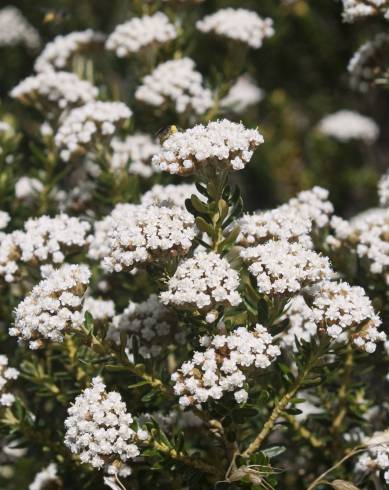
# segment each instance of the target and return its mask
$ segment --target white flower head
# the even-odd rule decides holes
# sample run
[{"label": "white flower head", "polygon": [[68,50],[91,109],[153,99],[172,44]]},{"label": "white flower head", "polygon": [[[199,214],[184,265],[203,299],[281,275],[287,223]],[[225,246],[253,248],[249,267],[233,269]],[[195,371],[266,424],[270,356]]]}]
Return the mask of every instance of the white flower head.
[{"label": "white flower head", "polygon": [[35,50],[40,47],[41,40],[38,32],[28,21],[22,14],[19,9],[13,6],[9,5],[0,10],[0,46],[15,46],[21,44],[25,45],[29,49]]},{"label": "white flower head", "polygon": [[151,47],[156,47],[164,44],[176,38],[177,34],[175,27],[164,13],[160,12],[156,12],[153,16],[146,15],[142,17],[135,17],[124,23],[117,26],[113,32],[108,38],[106,42],[106,49],[114,51],[118,57],[123,58],[134,54]]},{"label": "white flower head", "polygon": [[161,293],[160,297],[163,304],[180,308],[189,309],[196,309],[206,312],[213,310],[218,306],[236,306],[240,304],[242,300],[238,291],[240,283],[238,272],[233,269],[227,260],[216,253],[212,252],[206,252],[200,250],[196,252],[194,257],[182,261],[179,265],[175,273],[168,283],[168,290]]},{"label": "white flower head", "polygon": [[363,289],[358,286],[351,286],[344,282],[340,283],[325,281],[314,291],[314,297],[312,305],[312,310],[315,321],[318,325],[319,330],[326,333],[331,337],[338,340],[343,333],[346,333],[352,340],[355,347],[368,353],[374,352],[376,348],[376,343],[382,341],[386,341],[386,334],[377,330],[381,324],[381,320],[375,312],[370,300]]},{"label": "white flower head", "polygon": [[195,64],[193,60],[189,58],[184,58],[167,61],[157,66],[152,73],[144,77],[142,83],[137,89],[135,93],[136,99],[154,107],[166,107],[173,106],[176,112],[180,114],[190,110],[199,115],[203,114],[213,105],[212,95],[211,91],[203,86],[203,78],[200,72],[195,70]]},{"label": "white flower head", "polygon": [[380,205],[384,207],[389,207],[389,172],[388,172],[382,176],[379,182],[378,187],[378,193],[379,197]]},{"label": "white flower head", "polygon": [[261,47],[265,38],[273,36],[274,32],[272,19],[268,18],[262,19],[256,12],[240,8],[239,9],[225,8],[207,16],[197,22],[196,27],[201,31],[205,33],[213,33],[219,36],[225,37],[234,41],[246,44],[252,48],[257,49]]},{"label": "white flower head", "polygon": [[144,431],[137,431],[131,428],[134,422],[132,415],[128,411],[119,393],[114,391],[107,392],[105,385],[100,377],[94,377],[90,387],[85,389],[75,400],[73,405],[68,410],[68,416],[65,422],[66,433],[65,438],[65,444],[72,453],[79,455],[81,462],[89,464],[95,468],[104,470],[110,474],[122,474],[121,469],[128,475],[128,467],[124,464],[141,454],[138,445],[139,441],[144,439]]},{"label": "white flower head", "polygon": [[28,77],[11,90],[10,95],[26,105],[32,105],[46,114],[50,114],[54,109],[62,111],[85,104],[94,100],[98,94],[98,89],[89,82],[78,78],[75,74],[66,72],[44,72],[37,75]]},{"label": "white flower head", "polygon": [[330,136],[342,142],[346,142],[352,140],[360,140],[368,144],[374,143],[377,139],[379,135],[379,127],[372,119],[355,112],[347,110],[342,110],[325,117],[320,121],[318,128],[320,132],[328,136]]},{"label": "white flower head", "polygon": [[315,284],[332,276],[332,272],[328,258],[317,254],[315,251],[307,249],[299,243],[291,243],[284,241],[269,241],[267,243],[241,250],[240,254],[244,262],[250,265],[248,269],[255,278],[259,292],[265,294],[273,296],[282,295],[292,295],[298,293],[304,288]]},{"label": "white flower head", "polygon": [[139,205],[133,209],[131,219],[127,221],[120,216],[112,215],[111,226],[108,235],[108,244],[109,251],[103,262],[103,267],[109,272],[119,272],[123,270],[130,270],[135,267],[148,264],[157,261],[162,262],[171,258],[183,256],[189,253],[198,232],[193,216],[186,211],[178,208],[170,208],[158,206],[149,206]]},{"label": "white flower head", "polygon": [[161,170],[174,174],[184,175],[191,174],[200,169],[207,166],[233,170],[242,170],[250,160],[255,149],[265,141],[257,129],[247,129],[241,124],[224,119],[219,121],[209,123],[205,126],[200,124],[183,132],[176,132],[164,141],[161,153],[154,156],[153,164],[158,165]]},{"label": "white flower head", "polygon": [[257,324],[251,332],[246,327],[239,327],[230,333],[221,334],[214,337],[201,340],[202,345],[206,347],[204,351],[195,352],[191,360],[184,363],[179,370],[172,375],[172,379],[175,383],[174,389],[179,398],[180,405],[184,407],[195,404],[201,404],[213,399],[217,400],[221,398],[225,392],[234,392],[234,396],[237,403],[243,403],[247,401],[248,395],[247,391],[243,388],[247,381],[247,370],[251,368],[266,369],[280,353],[279,347],[273,344],[273,338],[263,326]]},{"label": "white flower head", "polygon": [[43,271],[45,278],[37,284],[21,303],[17,307],[14,313],[15,319],[14,326],[9,330],[9,334],[27,342],[32,350],[43,347],[46,342],[62,342],[65,333],[80,327],[83,321],[82,306],[82,299],[88,285],[91,274],[87,266],[66,264],[56,271],[51,268]]},{"label": "white flower head", "polygon": [[264,97],[264,93],[248,75],[243,75],[237,79],[236,83],[232,86],[227,95],[221,100],[220,104],[223,109],[230,110],[238,114],[242,113],[249,107],[257,105]]},{"label": "white flower head", "polygon": [[127,120],[132,116],[132,112],[123,102],[105,102],[97,101],[95,102],[90,102],[83,106],[72,110],[62,122],[56,134],[55,139],[56,146],[60,149],[60,156],[65,161],[78,154],[85,154],[90,147],[97,141],[111,140],[118,128],[122,127]]},{"label": "white flower head", "polygon": [[35,62],[34,68],[37,72],[63,70],[67,67],[72,57],[77,53],[84,53],[102,45],[105,39],[105,35],[90,29],[78,32],[74,32],[64,35],[60,35],[46,45]]}]

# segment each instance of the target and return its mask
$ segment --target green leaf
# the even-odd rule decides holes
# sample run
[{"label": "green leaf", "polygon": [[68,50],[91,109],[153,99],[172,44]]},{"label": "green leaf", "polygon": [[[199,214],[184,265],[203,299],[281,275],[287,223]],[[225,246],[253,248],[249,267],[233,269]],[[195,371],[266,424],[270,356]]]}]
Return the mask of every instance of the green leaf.
[{"label": "green leaf", "polygon": [[205,221],[205,219],[199,216],[197,216],[195,220],[197,227],[203,232],[210,236],[214,235],[213,234],[213,229],[212,225],[211,225]]},{"label": "green leaf", "polygon": [[192,195],[191,198],[191,203],[194,209],[200,213],[207,214],[209,214],[209,210],[207,204],[200,200],[196,195]]}]

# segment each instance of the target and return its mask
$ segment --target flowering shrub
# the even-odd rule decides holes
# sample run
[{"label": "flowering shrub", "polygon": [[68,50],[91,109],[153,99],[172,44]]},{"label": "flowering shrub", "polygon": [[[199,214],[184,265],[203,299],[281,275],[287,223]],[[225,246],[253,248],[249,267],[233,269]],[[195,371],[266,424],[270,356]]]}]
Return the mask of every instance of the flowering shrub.
[{"label": "flowering shrub", "polygon": [[[389,486],[388,322],[389,266],[389,174],[370,163],[375,154],[387,160],[381,111],[375,121],[363,107],[327,106],[310,120],[308,105],[289,103],[286,91],[256,84],[260,53],[274,50],[285,27],[311,15],[306,0],[283,0],[274,7],[242,1],[233,6],[198,0],[112,2],[109,11],[121,7],[114,23],[99,12],[100,24],[92,23],[93,2],[81,2],[86,9],[69,30],[66,12],[48,9],[38,31],[24,10],[10,5],[0,10],[0,51],[21,50],[30,58],[28,72],[18,81],[9,69],[13,86],[1,99],[0,118],[0,488],[10,490],[191,489],[377,490]],[[365,43],[341,68],[362,101],[388,85],[388,34],[384,31]],[[337,23],[366,20],[386,27],[389,5],[386,0],[344,0],[336,5]],[[329,96],[318,93],[310,112]],[[254,199],[249,190],[253,183],[259,196]]]}]

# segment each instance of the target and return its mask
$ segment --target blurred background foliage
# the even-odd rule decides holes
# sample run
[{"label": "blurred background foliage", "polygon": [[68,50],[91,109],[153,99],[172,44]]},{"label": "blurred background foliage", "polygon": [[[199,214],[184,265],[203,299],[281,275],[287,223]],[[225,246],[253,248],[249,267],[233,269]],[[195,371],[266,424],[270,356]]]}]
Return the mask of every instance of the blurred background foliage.
[{"label": "blurred background foliage", "polygon": [[[259,125],[265,135],[266,144],[260,149],[251,165],[239,176],[249,209],[270,207],[286,200],[300,190],[317,184],[328,188],[338,213],[347,216],[376,204],[375,189],[377,178],[388,166],[388,128],[384,124],[388,103],[388,92],[376,89],[363,96],[350,88],[347,65],[353,53],[372,33],[372,26],[361,22],[357,26],[346,24],[341,20],[341,2],[333,0],[302,0],[281,2],[277,0],[245,1],[207,0],[202,4],[181,13],[186,16],[184,27],[187,48],[208,80],[215,79],[222,70],[249,71],[266,94],[264,101],[244,114],[244,123],[251,126]],[[17,6],[39,31],[45,43],[57,35],[87,28],[93,28],[108,33],[127,18],[129,10],[143,9],[146,2],[126,0],[99,1],[93,0],[20,0],[6,3]],[[245,62],[237,57],[232,58],[227,43],[219,43],[195,32],[194,21],[202,14],[225,6],[244,7],[255,10],[262,16],[273,17],[276,33],[260,50],[251,50]],[[379,124],[382,133],[375,146],[367,146],[360,142],[340,143],[316,132],[317,122],[325,115],[343,108],[355,110],[371,117]],[[0,89],[5,111],[17,114],[21,107],[7,97],[9,90],[19,81],[32,73],[34,55],[21,47],[2,49],[0,69]],[[126,69],[124,60],[116,60],[112,54],[109,76],[114,78],[116,69],[122,76]],[[158,120],[147,121],[150,130],[156,132],[162,124]],[[108,56],[100,57],[96,60],[102,64],[107,63]],[[47,13],[54,13],[54,20],[46,22]],[[169,122],[175,122],[175,116],[171,114]],[[115,99],[120,93],[110,94]]]},{"label": "blurred background foliage", "polygon": [[[259,125],[265,135],[266,143],[257,154],[251,165],[239,176],[249,209],[270,207],[286,200],[300,190],[317,184],[329,189],[337,212],[346,216],[376,204],[375,189],[378,175],[386,168],[388,160],[388,128],[383,126],[388,104],[388,93],[381,90],[374,90],[363,96],[350,88],[347,67],[348,61],[359,45],[371,35],[371,27],[362,22],[355,26],[341,22],[341,2],[332,0],[262,1],[241,1],[207,0],[194,9],[196,17],[191,17],[191,10],[182,14],[187,16],[184,23],[192,40],[187,46],[204,75],[210,79],[222,70],[249,71],[266,94],[264,100],[245,114],[243,122],[251,126]],[[16,5],[39,31],[45,43],[57,35],[88,28],[109,32],[128,17],[128,9],[142,9],[143,1],[115,0],[110,1],[80,0],[21,0],[6,3]],[[216,43],[190,30],[201,11],[210,12],[226,6],[246,7],[255,10],[262,16],[268,16],[274,19],[276,33],[260,50],[251,50],[245,63],[237,57],[233,58],[226,43]],[[341,143],[319,134],[316,129],[317,123],[323,116],[341,109],[351,109],[372,117],[381,127],[381,139],[372,147],[359,142]],[[2,49],[0,69],[0,90],[6,109],[21,110],[17,102],[12,104],[6,94],[17,82],[32,73],[34,55],[21,48]],[[112,67],[123,72],[125,61],[115,60],[107,76],[116,77]],[[153,120],[148,122],[151,131],[157,131],[162,122]],[[47,14],[54,14],[54,20],[47,22]],[[175,116],[171,114],[169,122],[175,122]]]}]

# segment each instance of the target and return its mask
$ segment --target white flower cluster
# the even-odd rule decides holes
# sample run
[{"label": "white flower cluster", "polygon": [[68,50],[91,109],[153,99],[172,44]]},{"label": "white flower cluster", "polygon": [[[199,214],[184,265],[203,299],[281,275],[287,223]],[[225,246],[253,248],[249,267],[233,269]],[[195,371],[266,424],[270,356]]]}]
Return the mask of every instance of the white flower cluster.
[{"label": "white flower cluster", "polygon": [[[238,272],[233,269],[227,260],[216,253],[199,250],[194,257],[184,260],[180,263],[174,275],[168,282],[168,290],[161,293],[160,297],[163,304],[188,309],[198,309],[209,313],[220,305],[229,306],[237,306],[242,302],[238,289],[240,284]],[[207,320],[211,322],[217,318],[212,318],[207,316]]]},{"label": "white flower cluster", "polygon": [[160,151],[160,145],[152,139],[150,135],[143,133],[135,133],[135,134],[128,136],[123,140],[116,138],[112,140],[111,145],[113,152],[111,162],[111,166],[114,171],[122,169],[126,169],[129,163],[128,171],[132,174],[138,175],[144,178],[150,178],[153,174],[155,170],[151,164],[152,157]]},{"label": "white flower cluster", "polygon": [[334,211],[333,205],[328,199],[329,191],[318,186],[312,187],[312,189],[300,192],[296,197],[292,198],[287,202],[288,206],[294,208],[297,213],[306,217],[311,221],[313,230],[316,231],[328,225],[330,220],[330,217]]},{"label": "white flower cluster", "polygon": [[105,39],[105,35],[90,29],[79,32],[73,32],[69,34],[56,36],[53,41],[48,43],[35,61],[34,67],[37,72],[48,71],[63,70],[68,64],[72,56],[77,53],[82,53],[101,45]]},{"label": "white flower cluster", "polygon": [[43,270],[44,279],[36,285],[15,310],[15,326],[8,331],[11,336],[16,336],[23,340],[28,341],[30,349],[38,349],[44,346],[45,341],[61,342],[65,333],[72,329],[76,329],[81,326],[83,320],[82,307],[82,299],[90,279],[90,272],[87,266],[66,264],[57,270]]},{"label": "white flower cluster", "polygon": [[375,351],[377,342],[386,340],[386,333],[377,331],[381,322],[363,288],[356,286],[351,286],[347,283],[343,282],[340,283],[325,281],[315,290],[312,306],[313,315],[320,332],[326,333],[337,341],[343,333],[347,334],[357,348],[371,354]]},{"label": "white flower cluster", "polygon": [[378,443],[378,438],[382,438],[382,444],[371,445],[366,452],[359,457],[355,467],[356,471],[365,473],[374,473],[378,476],[382,471],[384,483],[389,486],[389,448],[388,435],[384,433],[375,433],[372,438],[377,438]]},{"label": "white flower cluster", "polygon": [[83,314],[87,311],[93,316],[94,321],[102,321],[111,320],[115,315],[115,303],[111,300],[105,300],[97,298],[90,297],[86,297],[84,301],[83,310]]},{"label": "white flower cluster", "polygon": [[134,421],[133,417],[127,410],[126,406],[118,392],[107,392],[105,385],[100,377],[94,377],[91,387],[87,388],[76,398],[74,403],[68,410],[68,416],[65,422],[66,433],[65,438],[65,443],[72,453],[79,455],[82,463],[88,463],[99,469],[104,469],[111,474],[124,474],[119,470],[123,468],[128,476],[129,470],[124,464],[129,460],[136,458],[140,453],[137,443],[148,438],[148,433],[140,428],[136,431],[130,428]]},{"label": "white flower cluster", "polygon": [[[174,312],[162,305],[157,295],[152,294],[146,301],[139,303],[135,303],[131,302],[122,313],[114,318],[108,335],[115,341],[120,341],[120,332],[126,332],[128,336],[137,335],[139,339],[139,352],[144,358],[148,358],[158,356],[167,346],[173,342],[181,342],[185,337],[176,332],[177,319]],[[131,343],[129,342],[130,351],[131,349]]]},{"label": "white flower cluster", "polygon": [[38,218],[31,218],[26,221],[24,225],[24,230],[17,230],[3,236],[0,242],[0,276],[3,276],[6,282],[11,282],[15,280],[15,276],[18,272],[21,263],[27,263],[32,265],[46,263],[46,262],[61,263],[64,261],[67,254],[72,252],[87,245],[87,234],[90,228],[90,224],[75,217],[70,217],[65,214],[61,214],[52,218],[45,216]]},{"label": "white flower cluster", "polygon": [[234,392],[234,397],[239,404],[247,401],[248,393],[243,387],[246,382],[245,370],[253,367],[263,369],[267,368],[280,353],[279,347],[272,344],[273,338],[263,326],[257,324],[251,333],[246,327],[239,327],[230,333],[202,338],[201,343],[205,348],[204,352],[195,352],[192,359],[184,363],[179,370],[172,375],[172,379],[175,383],[174,390],[179,397],[180,406],[186,407],[193,404],[204,403],[211,399],[219,400],[225,392]]},{"label": "white flower cluster", "polygon": [[40,45],[40,37],[38,32],[27,20],[22,14],[19,9],[13,6],[7,6],[0,10],[0,46],[14,46],[19,44],[23,44],[30,49],[37,49]]},{"label": "white flower cluster", "polygon": [[366,17],[373,16],[377,15],[382,12],[385,16],[385,17],[389,17],[389,0],[342,0],[343,4],[343,17],[346,22],[353,22],[361,18]]},{"label": "white flower cluster", "polygon": [[70,217],[64,213],[51,218],[47,216],[42,216],[38,218],[31,218],[26,221],[24,225],[24,236],[17,233],[17,244],[20,250],[20,260],[24,262],[32,262],[36,261],[41,262],[51,261],[55,263],[62,263],[65,259],[65,254],[76,249],[84,247],[87,243],[87,234],[90,229],[90,225],[86,221],[82,221],[75,217]]},{"label": "white flower cluster", "polygon": [[378,187],[378,193],[379,197],[380,205],[384,207],[389,207],[389,172],[388,172],[382,176],[379,182]]},{"label": "white flower cluster", "polygon": [[93,235],[89,237],[89,247],[88,256],[94,260],[101,260],[108,256],[111,250],[109,242],[109,234],[121,220],[124,226],[132,222],[133,217],[137,211],[137,206],[133,204],[123,203],[118,203],[110,214],[101,220],[94,223],[94,231]]},{"label": "white flower cluster", "polygon": [[334,230],[333,234],[327,238],[327,242],[332,249],[336,251],[340,248],[351,249],[364,261],[368,264],[368,268],[372,274],[382,275],[387,284],[389,284],[389,208],[372,210],[349,222],[334,216],[330,223]]},{"label": "white flower cluster", "polygon": [[43,185],[41,181],[35,178],[25,176],[21,176],[18,180],[15,185],[15,196],[17,199],[24,200],[29,199],[41,192],[43,189]]},{"label": "white flower cluster", "polygon": [[63,160],[67,161],[76,154],[84,154],[92,143],[97,137],[108,139],[112,138],[115,130],[124,124],[131,117],[132,112],[124,103],[118,102],[105,102],[98,101],[91,102],[81,107],[72,110],[69,114],[63,121],[58,130],[55,137],[56,146],[61,149],[60,155]]},{"label": "white flower cluster", "polygon": [[224,119],[219,121],[209,123],[205,126],[200,124],[183,132],[176,132],[166,139],[162,145],[162,152],[154,156],[153,164],[158,165],[161,170],[174,174],[184,175],[193,173],[199,168],[209,165],[225,169],[240,170],[250,161],[256,147],[264,142],[263,136],[256,130],[247,129],[241,124]]},{"label": "white flower cluster", "polygon": [[271,295],[285,295],[298,293],[302,288],[313,285],[318,282],[330,277],[332,273],[328,258],[317,254],[315,251],[307,249],[299,243],[291,243],[284,241],[269,241],[267,243],[241,250],[240,255],[244,261],[249,264],[248,270],[256,279],[258,289],[260,293]]},{"label": "white flower cluster", "polygon": [[374,83],[377,78],[387,69],[388,65],[389,39],[389,34],[385,33],[379,33],[372,39],[363,44],[354,54],[349,63],[348,68],[350,75],[350,83],[353,88],[365,93]]},{"label": "white flower cluster", "polygon": [[221,36],[246,44],[252,48],[258,49],[262,46],[264,39],[273,36],[274,32],[272,19],[268,18],[262,19],[256,12],[240,8],[236,9],[231,8],[219,9],[216,13],[207,16],[197,22],[196,27],[201,31],[205,33],[211,32],[217,35]]},{"label": "white flower cluster", "polygon": [[308,341],[317,334],[317,325],[311,308],[307,304],[303,296],[301,295],[297,295],[291,299],[285,314],[282,318],[283,321],[286,317],[289,322],[289,329],[283,333],[281,339],[280,344],[283,348],[290,349],[296,352],[297,351],[296,340],[301,340]]},{"label": "white flower cluster", "polygon": [[137,89],[135,93],[135,99],[156,107],[173,105],[177,113],[183,113],[187,111],[192,111],[198,114],[203,114],[213,105],[212,92],[203,86],[203,79],[202,74],[195,70],[195,64],[193,60],[189,58],[181,58],[183,59],[170,60],[157,66],[152,73],[144,77],[142,83]]},{"label": "white flower cluster", "polygon": [[166,260],[170,257],[184,256],[190,251],[194,239],[198,233],[193,216],[185,210],[180,209],[155,206],[148,206],[138,205],[134,210],[130,221],[125,221],[120,217],[111,221],[112,226],[108,234],[109,240],[108,244],[109,250],[108,256],[104,257],[103,268],[109,272],[118,272],[131,269],[136,266],[160,260]]},{"label": "white flower cluster", "polygon": [[286,204],[275,209],[254,214],[246,214],[238,220],[237,224],[240,230],[236,243],[241,246],[248,247],[265,243],[270,240],[284,240],[290,242],[298,242],[309,248],[312,244],[309,236],[312,226],[310,219],[303,214],[297,212],[295,208]]},{"label": "white flower cluster", "polygon": [[14,403],[15,399],[14,395],[6,391],[6,386],[10,380],[14,380],[18,378],[19,372],[17,369],[8,367],[8,358],[4,355],[0,355],[0,406],[10,406]]},{"label": "white flower cluster", "polygon": [[379,135],[379,126],[370,118],[353,111],[345,110],[341,110],[333,114],[324,117],[319,123],[318,128],[321,133],[334,138],[342,142],[346,142],[352,140],[360,140],[368,144],[374,143],[377,139]]},{"label": "white flower cluster", "polygon": [[49,488],[56,488],[60,486],[60,482],[57,471],[58,471],[56,463],[50,463],[47,467],[43,469],[35,475],[33,482],[29,486],[29,490],[45,490]]},{"label": "white flower cluster", "polygon": [[220,101],[220,105],[223,109],[230,110],[238,114],[242,113],[249,107],[258,104],[264,97],[264,93],[247,74],[239,77],[235,84],[231,88],[226,96]]},{"label": "white flower cluster", "polygon": [[108,38],[106,42],[106,48],[115,52],[117,56],[122,58],[138,52],[149,47],[162,45],[176,38],[177,34],[176,29],[165,14],[160,11],[151,16],[147,15],[140,18],[136,17],[124,23],[117,26],[113,32]]},{"label": "white flower cluster", "polygon": [[2,230],[7,227],[8,224],[10,220],[11,219],[9,214],[8,213],[4,211],[0,211],[0,230]]},{"label": "white flower cluster", "polygon": [[164,186],[156,184],[150,190],[143,194],[140,202],[144,205],[153,205],[169,207],[178,207],[186,210],[185,203],[186,199],[190,199],[193,194],[198,194],[195,184],[181,184],[177,185],[171,184]]},{"label": "white flower cluster", "polygon": [[79,79],[75,74],[66,72],[44,72],[34,76],[28,77],[18,84],[10,93],[11,96],[28,105],[33,105],[47,114],[54,104],[60,111],[85,104],[94,100],[98,94],[98,89],[89,82]]}]

